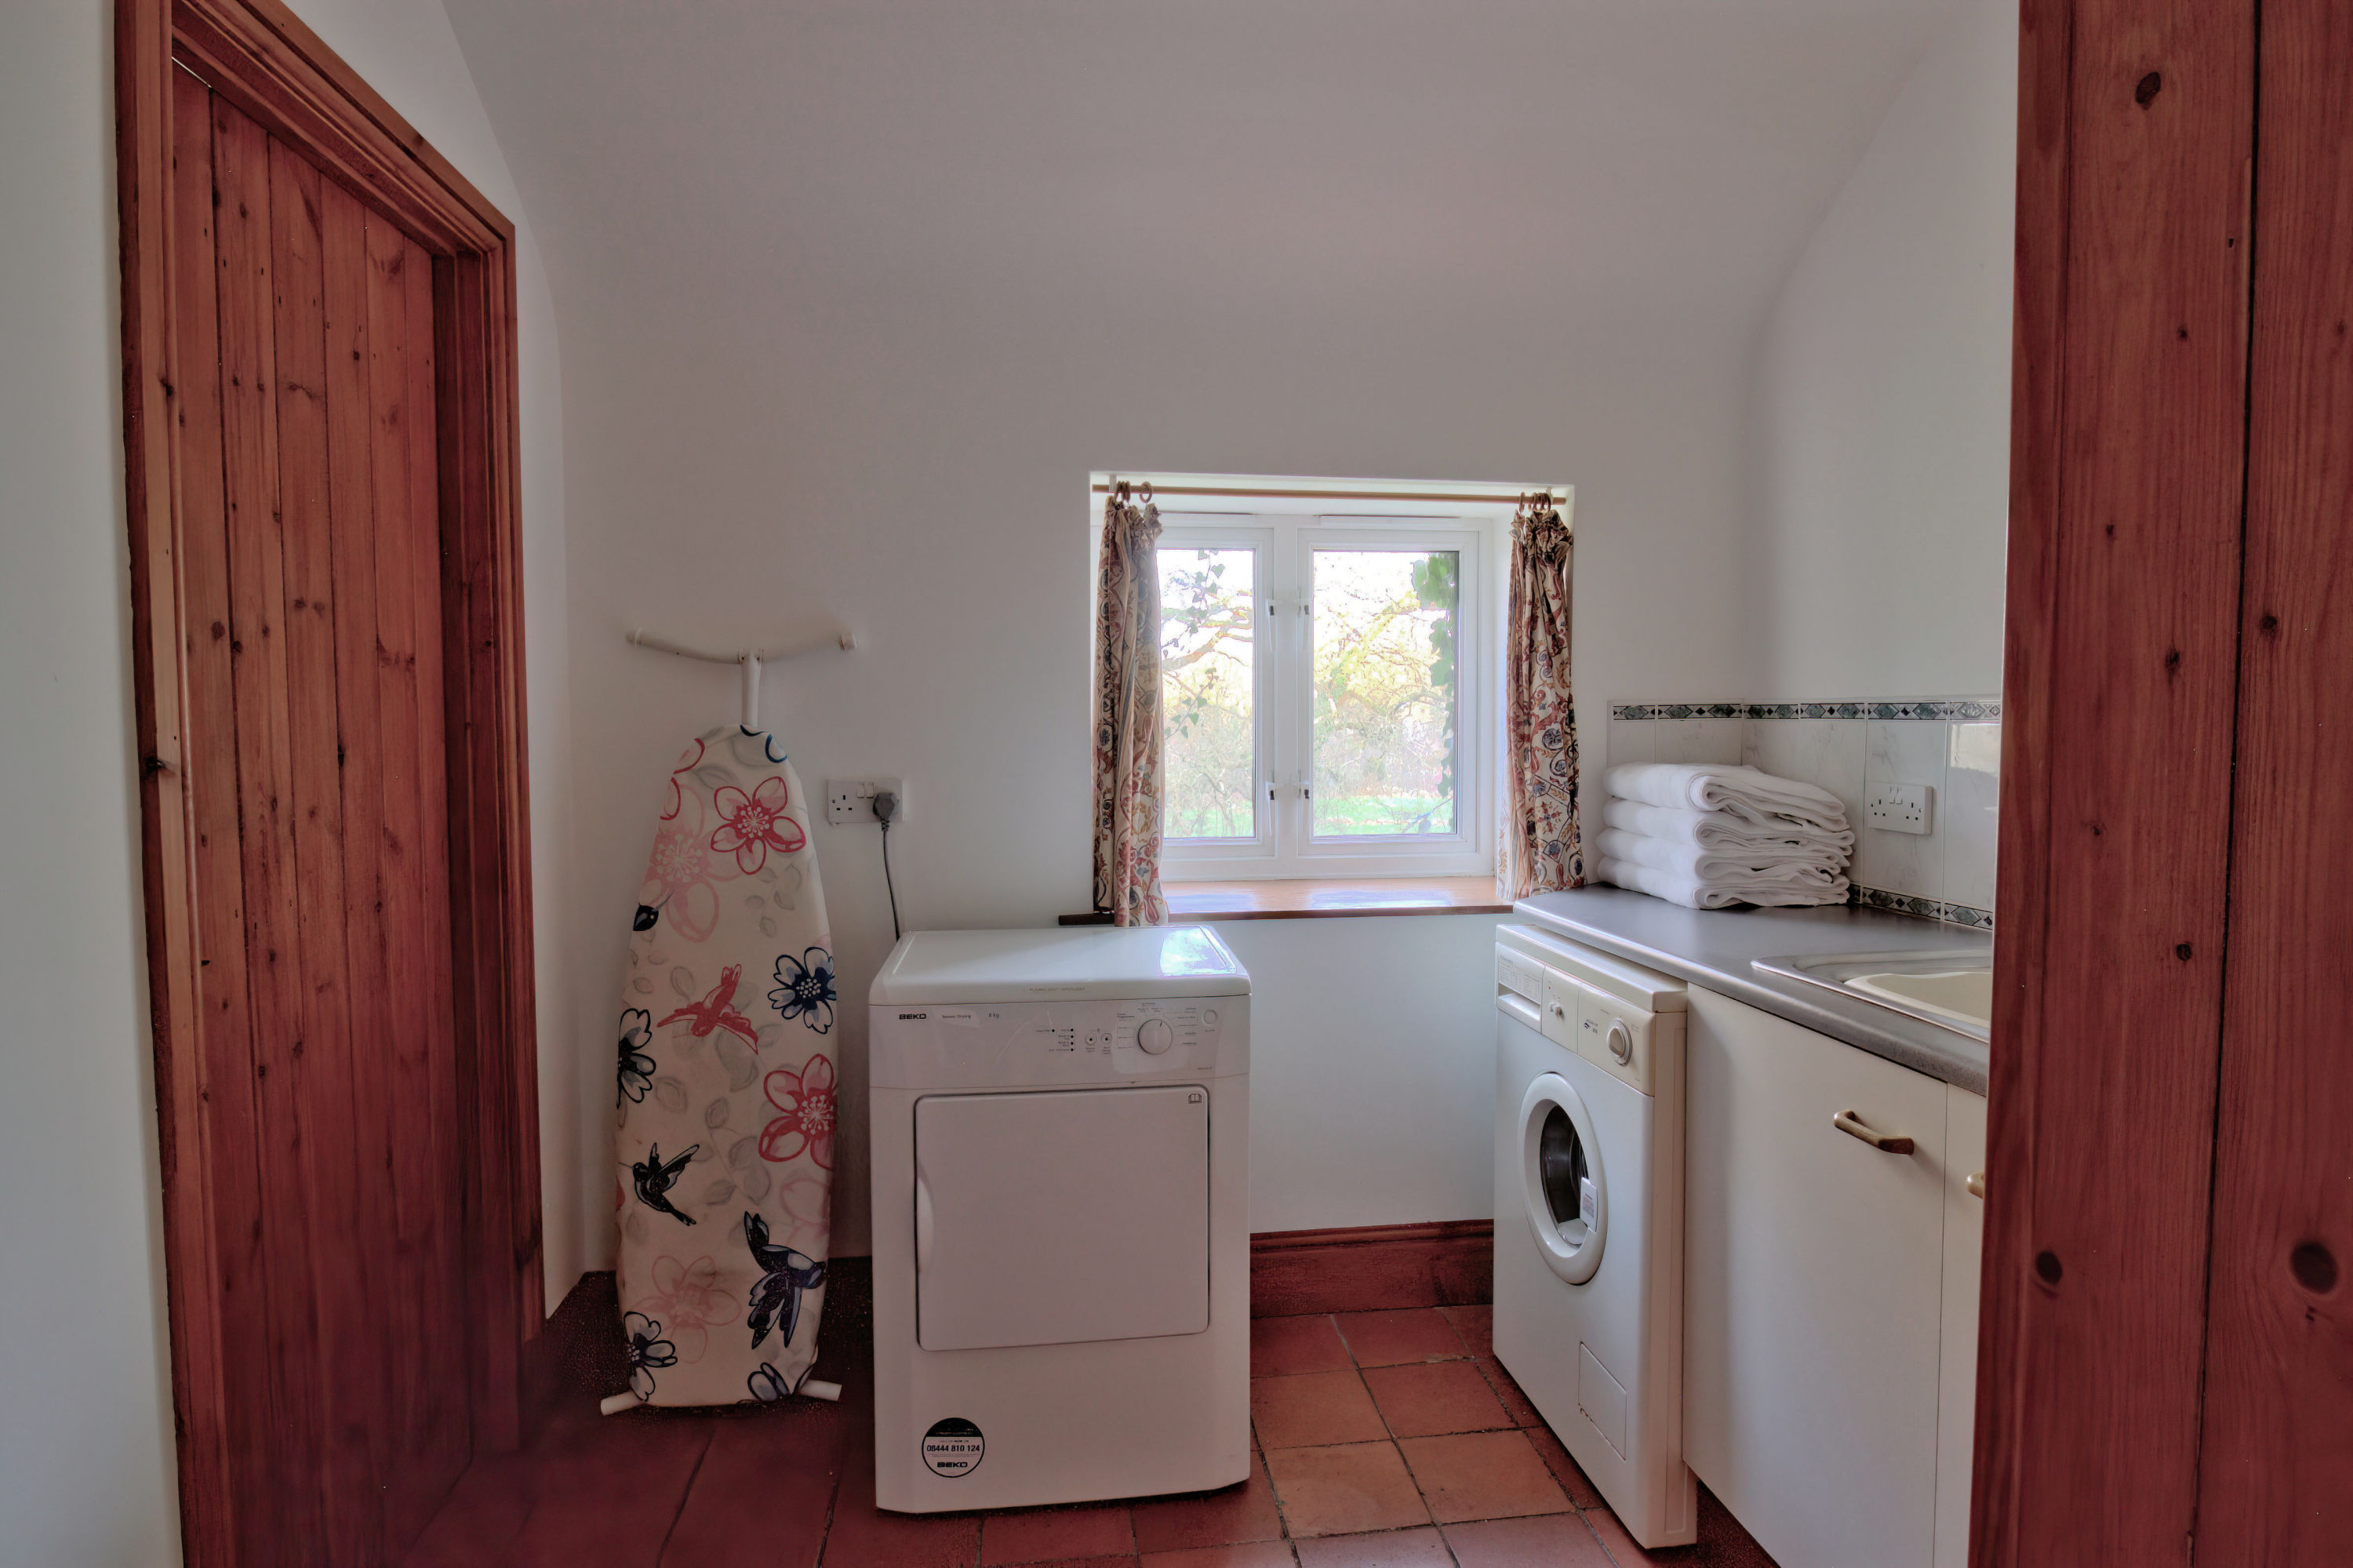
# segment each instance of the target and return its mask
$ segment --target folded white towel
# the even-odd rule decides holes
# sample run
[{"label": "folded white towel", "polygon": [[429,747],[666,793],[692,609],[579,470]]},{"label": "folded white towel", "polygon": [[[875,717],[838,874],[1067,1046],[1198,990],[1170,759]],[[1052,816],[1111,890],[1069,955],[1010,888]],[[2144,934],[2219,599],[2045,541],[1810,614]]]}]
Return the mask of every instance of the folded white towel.
[{"label": "folded white towel", "polygon": [[1782,906],[1844,904],[1850,885],[1844,876],[1818,890],[1767,887],[1741,890],[1713,885],[1653,867],[1603,858],[1597,862],[1597,874],[1604,881],[1695,909],[1720,909],[1742,903]]},{"label": "folded white towel", "polygon": [[1856,838],[1852,831],[1833,831],[1788,821],[1768,829],[1721,811],[1653,805],[1613,797],[1604,802],[1603,820],[1607,826],[1664,841],[1726,851],[1748,851],[1775,846],[1850,851]]},{"label": "folded white towel", "polygon": [[1847,828],[1841,802],[1827,791],[1803,782],[1779,779],[1751,768],[1712,764],[1646,764],[1609,768],[1604,778],[1607,793],[1642,803],[1703,810],[1721,810],[1759,826],[1777,827],[1792,822],[1832,832]]},{"label": "folded white towel", "polygon": [[1737,887],[1757,885],[1804,888],[1827,886],[1844,871],[1846,857],[1842,851],[1827,848],[1810,850],[1783,843],[1765,852],[1703,847],[1635,834],[1618,829],[1606,829],[1595,845],[1602,857],[1666,871],[1712,885]]}]

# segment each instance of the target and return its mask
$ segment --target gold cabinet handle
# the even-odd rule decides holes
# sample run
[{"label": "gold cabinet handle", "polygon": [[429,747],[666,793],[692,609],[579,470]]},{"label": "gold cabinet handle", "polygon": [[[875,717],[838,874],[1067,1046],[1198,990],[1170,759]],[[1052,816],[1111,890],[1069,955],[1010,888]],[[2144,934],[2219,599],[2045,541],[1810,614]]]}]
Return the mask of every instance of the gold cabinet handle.
[{"label": "gold cabinet handle", "polygon": [[1915,1150],[1915,1140],[1909,1137],[1883,1135],[1873,1130],[1851,1110],[1841,1110],[1833,1118],[1833,1125],[1837,1129],[1859,1139],[1883,1152],[1901,1155],[1911,1155]]},{"label": "gold cabinet handle", "polygon": [[1970,1173],[1965,1180],[1966,1190],[1973,1196],[1982,1200],[1986,1193],[1986,1173],[1980,1171]]}]

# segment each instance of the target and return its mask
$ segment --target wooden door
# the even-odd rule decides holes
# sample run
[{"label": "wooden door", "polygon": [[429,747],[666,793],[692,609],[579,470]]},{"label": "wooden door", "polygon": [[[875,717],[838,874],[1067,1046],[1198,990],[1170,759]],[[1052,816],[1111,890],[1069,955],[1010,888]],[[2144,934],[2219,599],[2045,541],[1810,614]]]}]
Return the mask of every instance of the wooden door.
[{"label": "wooden door", "polygon": [[235,1561],[246,1564],[371,1564],[403,1548],[469,1459],[468,1335],[457,1139],[460,1083],[454,1042],[431,259],[415,241],[187,70],[174,72],[171,277],[179,375],[185,770],[193,822],[200,1152],[210,1191]]},{"label": "wooden door", "polygon": [[2353,14],[2342,0],[2264,0],[2261,25],[2244,583],[2239,611],[2239,694],[2228,957],[2222,1025],[2196,1542],[2198,1562],[2317,1565],[2353,1563]]}]

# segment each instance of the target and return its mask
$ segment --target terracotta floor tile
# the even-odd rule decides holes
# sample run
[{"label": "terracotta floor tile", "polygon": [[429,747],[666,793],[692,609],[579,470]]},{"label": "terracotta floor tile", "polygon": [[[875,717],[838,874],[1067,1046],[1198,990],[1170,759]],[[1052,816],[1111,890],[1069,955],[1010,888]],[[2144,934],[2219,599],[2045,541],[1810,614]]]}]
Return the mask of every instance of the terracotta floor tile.
[{"label": "terracotta floor tile", "polygon": [[1567,1513],[1448,1524],[1443,1532],[1460,1568],[1611,1568],[1610,1559],[1578,1514]]},{"label": "terracotta floor tile", "polygon": [[1473,1362],[1465,1361],[1413,1363],[1369,1369],[1361,1374],[1392,1435],[1399,1438],[1505,1428],[1514,1425]]},{"label": "terracotta floor tile", "polygon": [[1289,1542],[1278,1541],[1229,1544],[1145,1554],[1141,1560],[1143,1568],[1292,1568],[1295,1561]]},{"label": "terracotta floor tile", "polygon": [[1345,1369],[1353,1365],[1347,1348],[1328,1313],[1311,1316],[1257,1319],[1251,1321],[1250,1371],[1253,1376],[1284,1375]]},{"label": "terracotta floor tile", "polygon": [[1261,1460],[1254,1456],[1251,1475],[1246,1482],[1217,1492],[1136,1502],[1132,1508],[1136,1545],[1142,1552],[1152,1553],[1276,1540],[1282,1534],[1281,1517]]},{"label": "terracotta floor tile", "polygon": [[1352,1533],[1429,1523],[1430,1515],[1395,1444],[1384,1442],[1330,1446],[1269,1450],[1267,1459],[1271,1478],[1290,1534],[1294,1537]]},{"label": "terracotta floor tile", "polygon": [[1452,1328],[1435,1308],[1419,1308],[1339,1314],[1336,1320],[1358,1367],[1368,1367],[1463,1357],[1471,1353]]},{"label": "terracotta floor tile", "polygon": [[1665,1563],[1674,1561],[1676,1554],[1690,1549],[1676,1549],[1655,1556],[1634,1542],[1620,1521],[1606,1508],[1597,1508],[1582,1514],[1605,1549],[1615,1568],[1640,1568],[1653,1563]]},{"label": "terracotta floor tile", "polygon": [[1302,1568],[1452,1568],[1452,1559],[1437,1529],[1430,1526],[1415,1529],[1375,1533],[1305,1539],[1294,1542]]},{"label": "terracotta floor tile", "polygon": [[1474,1356],[1492,1356],[1492,1304],[1473,1305],[1442,1307],[1438,1308]]},{"label": "terracotta floor tile", "polygon": [[821,1560],[824,1568],[973,1568],[976,1559],[979,1520],[968,1515],[912,1515],[882,1513],[875,1507],[871,1475],[867,1476],[859,1497],[846,1479]]},{"label": "terracotta floor tile", "polygon": [[1252,1379],[1250,1392],[1251,1417],[1262,1446],[1266,1450],[1377,1441],[1390,1436],[1358,1372],[1344,1371]]},{"label": "terracotta floor tile", "polygon": [[1571,1508],[1570,1503],[1524,1432],[1507,1431],[1402,1439],[1398,1445],[1436,1521],[1442,1522],[1558,1512]]},{"label": "terracotta floor tile", "polygon": [[1525,1426],[1541,1426],[1545,1425],[1544,1418],[1499,1361],[1491,1356],[1479,1358],[1476,1363],[1514,1425]]},{"label": "terracotta floor tile", "polygon": [[1600,1506],[1601,1499],[1592,1482],[1549,1427],[1539,1425],[1526,1429],[1529,1440],[1577,1507],[1583,1509]]},{"label": "terracotta floor tile", "polygon": [[1136,1551],[1129,1508],[1123,1504],[997,1513],[985,1516],[982,1521],[979,1563],[984,1565],[1029,1563],[1109,1555],[1131,1556]]}]

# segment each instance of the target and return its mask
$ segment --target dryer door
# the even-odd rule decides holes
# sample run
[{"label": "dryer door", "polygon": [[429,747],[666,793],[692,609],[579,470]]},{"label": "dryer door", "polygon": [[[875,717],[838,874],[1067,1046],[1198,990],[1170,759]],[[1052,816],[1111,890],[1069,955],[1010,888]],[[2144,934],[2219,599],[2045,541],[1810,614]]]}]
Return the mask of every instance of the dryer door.
[{"label": "dryer door", "polygon": [[1590,1113],[1575,1088],[1557,1073],[1538,1075],[1524,1095],[1520,1113],[1523,1175],[1527,1219],[1540,1252],[1554,1273],[1571,1284],[1588,1281],[1601,1264],[1608,1221],[1608,1184]]},{"label": "dryer door", "polygon": [[929,1351],[1051,1344],[1200,1332],[1208,1323],[1209,1105],[1207,1086],[1182,1085],[1092,1090],[925,1097],[915,1103],[918,1343]]}]

